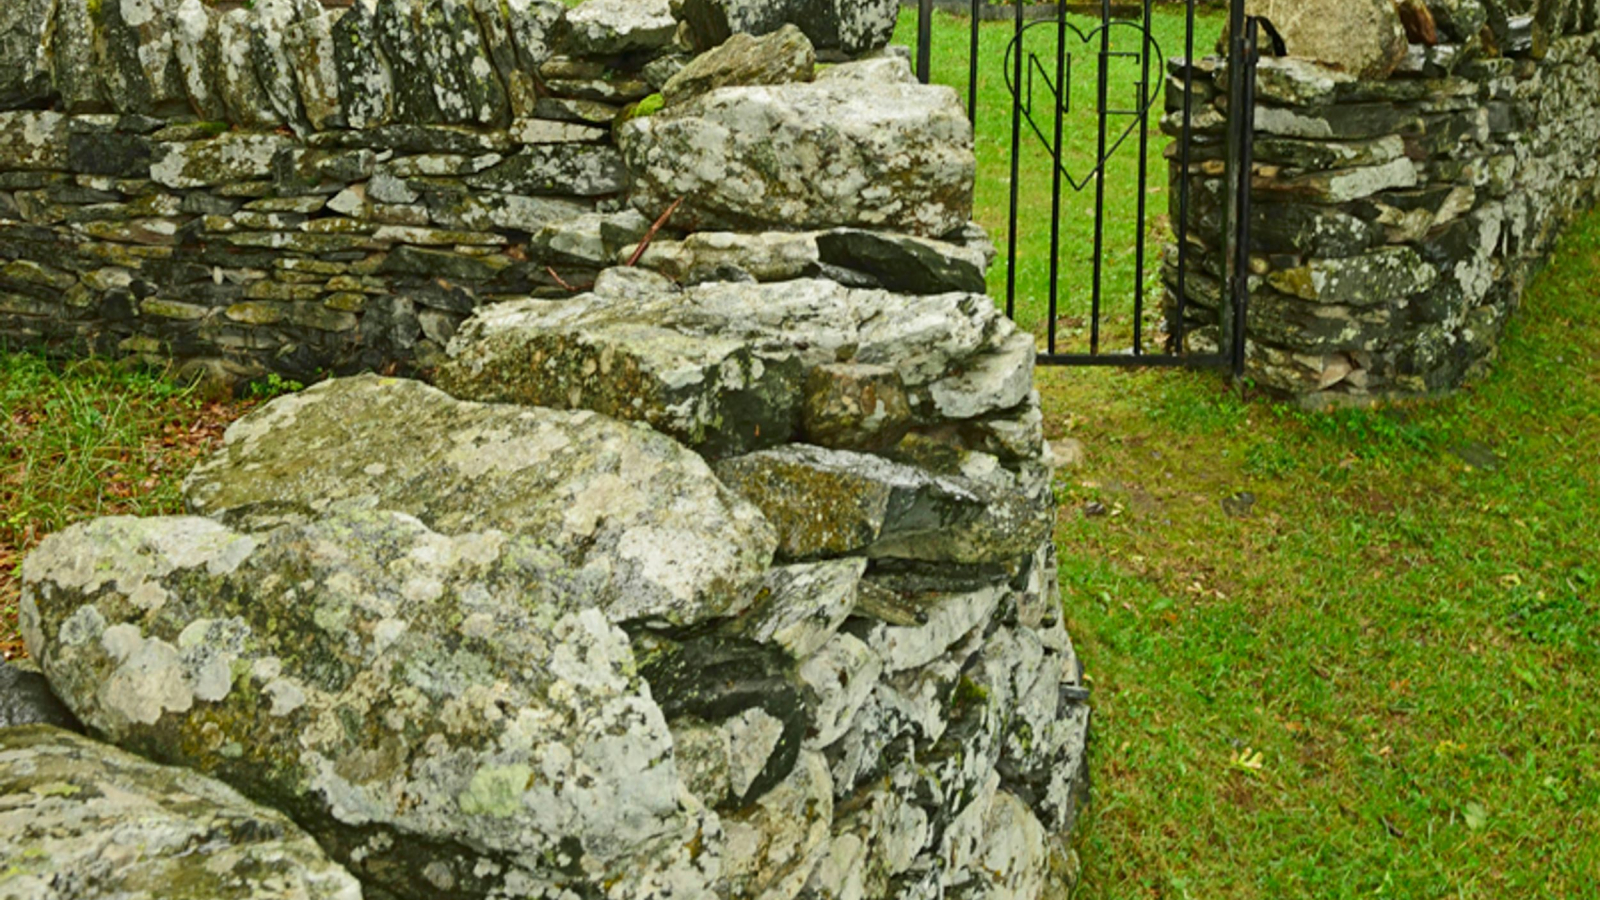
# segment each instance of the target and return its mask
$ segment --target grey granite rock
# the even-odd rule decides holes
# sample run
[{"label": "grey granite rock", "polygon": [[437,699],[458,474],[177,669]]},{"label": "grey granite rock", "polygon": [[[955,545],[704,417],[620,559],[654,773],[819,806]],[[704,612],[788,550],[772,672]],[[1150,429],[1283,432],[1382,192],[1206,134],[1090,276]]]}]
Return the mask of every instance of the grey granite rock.
[{"label": "grey granite rock", "polygon": [[1272,21],[1282,35],[1290,55],[1329,64],[1357,77],[1378,80],[1393,73],[1404,57],[1408,45],[1405,32],[1392,0],[1250,0],[1247,6],[1249,14],[1264,17]]},{"label": "grey granite rock", "polygon": [[[838,226],[897,229],[935,238],[958,229],[971,218],[974,158],[970,126],[956,93],[948,88],[893,82],[828,79],[810,83],[721,89],[623,124],[617,136],[633,180],[632,201],[653,218],[679,197],[687,198],[673,218],[676,225],[694,230],[820,229]],[[797,164],[774,166],[773,159],[789,160]]]},{"label": "grey granite rock", "polygon": [[[755,510],[722,487],[699,459],[659,434],[591,414],[462,403],[417,382],[367,377],[330,382],[275,402],[230,427],[220,453],[196,468],[184,485],[189,510],[243,523],[300,520],[337,509],[383,508],[412,514],[443,535],[494,529],[533,538],[571,567],[592,604],[613,621],[656,620],[684,625],[743,610],[773,553],[773,533]],[[313,450],[320,446],[332,456],[320,459]]]},{"label": "grey granite rock", "polygon": [[399,897],[528,895],[568,885],[611,884],[638,898],[707,890],[715,861],[689,848],[716,839],[717,819],[684,803],[665,720],[635,666],[628,637],[597,607],[591,579],[538,537],[489,529],[447,536],[402,513],[370,508],[246,534],[205,518],[101,519],[48,537],[25,563],[22,624],[28,644],[69,706],[92,727],[126,748],[197,768],[296,814],[329,853],[375,887]]},{"label": "grey granite rock", "polygon": [[790,445],[721,461],[716,466],[717,476],[760,508],[778,532],[780,558],[798,560],[850,555],[885,558],[945,561],[969,564],[1011,560],[1032,551],[1049,531],[1053,518],[1050,505],[1003,475],[980,479],[935,475],[869,455],[802,445]]},{"label": "grey granite rock", "polygon": [[666,104],[679,104],[715,89],[726,87],[778,84],[813,80],[815,68],[815,51],[802,31],[790,24],[769,35],[757,38],[743,33],[734,35],[719,46],[693,59],[666,82],[660,91]]},{"label": "grey granite rock", "polygon": [[47,51],[55,4],[54,0],[14,0],[0,7],[0,110],[46,102],[53,93],[51,57]]},{"label": "grey granite rock", "polygon": [[346,870],[329,860],[314,840],[284,814],[255,804],[227,785],[186,769],[161,766],[109,746],[44,725],[0,730],[0,843],[8,860],[3,895],[18,900],[125,898],[129,900],[188,897],[222,900],[361,900],[362,888]]},{"label": "grey granite rock", "polygon": [[703,51],[722,44],[735,34],[765,35],[777,31],[788,23],[800,27],[819,50],[825,50],[836,56],[855,57],[880,49],[891,39],[897,20],[898,6],[895,0],[675,0],[676,12],[687,24],[697,46]]},{"label": "grey granite rock", "polygon": [[[496,305],[478,312],[450,346],[451,360],[437,373],[441,386],[458,396],[480,400],[587,409],[645,422],[710,455],[724,455],[786,442],[800,429],[807,370],[843,359],[893,368],[917,405],[930,409],[943,405],[977,413],[986,411],[969,390],[993,368],[986,363],[949,375],[1006,351],[1016,333],[985,296],[961,294],[915,297],[876,291],[852,291],[829,281],[805,280],[767,285],[705,284],[681,292],[661,282],[621,296],[598,290],[557,305],[534,300]],[[1026,392],[1014,398],[990,393],[987,400],[1011,407],[1026,399]]]},{"label": "grey granite rock", "polygon": [[677,22],[673,17],[667,0],[586,0],[567,14],[565,21],[567,30],[566,47],[573,54],[602,57],[632,52],[657,50],[669,44],[677,29]]},{"label": "grey granite rock", "polygon": [[797,661],[810,658],[829,642],[855,609],[857,589],[868,561],[859,557],[775,567],[769,571],[754,602],[737,623],[733,632],[760,643],[776,643]]}]

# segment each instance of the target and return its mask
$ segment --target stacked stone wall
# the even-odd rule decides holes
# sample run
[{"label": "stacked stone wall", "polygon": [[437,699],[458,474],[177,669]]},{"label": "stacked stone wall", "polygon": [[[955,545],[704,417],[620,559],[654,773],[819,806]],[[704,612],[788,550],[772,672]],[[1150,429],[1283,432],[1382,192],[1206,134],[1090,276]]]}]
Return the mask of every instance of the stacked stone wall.
[{"label": "stacked stone wall", "polygon": [[[1301,58],[1263,59],[1258,80],[1247,359],[1250,377],[1266,388],[1319,402],[1356,402],[1439,393],[1460,387],[1487,367],[1532,273],[1539,269],[1564,227],[1600,196],[1600,36],[1585,4],[1570,4],[1570,14],[1548,29],[1532,16],[1487,15],[1478,3],[1439,4],[1426,29],[1435,42],[1415,44],[1393,75],[1371,81]],[[1193,347],[1214,348],[1220,333],[1223,130],[1226,114],[1227,67],[1212,59],[1196,62],[1192,156],[1187,325]],[[1168,131],[1180,134],[1185,67],[1179,64],[1169,78]],[[1168,248],[1169,311],[1177,287],[1176,248]],[[1176,143],[1170,151],[1174,212],[1181,177]],[[1444,10],[1476,10],[1476,17],[1456,24]]]},{"label": "stacked stone wall", "polygon": [[[95,519],[46,538],[24,564],[20,628],[51,689],[91,734],[198,780],[202,773],[293,819],[323,852],[283,862],[282,890],[317,897],[849,900],[1067,896],[1077,877],[1070,836],[1087,790],[1088,695],[1056,592],[1053,459],[1033,378],[1035,346],[982,292],[994,248],[973,223],[974,136],[954,90],[917,84],[905,59],[881,53],[895,5],[827,0],[685,0],[675,26],[665,4],[589,0],[549,26],[556,52],[532,69],[439,37],[477,34],[492,48],[496,13],[528,35],[528,2],[358,4],[337,15],[260,1],[251,15],[251,71],[278,123],[218,130],[186,112],[72,109],[59,69],[7,88],[51,109],[14,110],[4,143],[24,181],[2,235],[17,333],[237,373],[426,367],[436,383],[369,374],[327,379],[254,410],[185,481],[186,516]],[[344,91],[368,84],[348,72],[314,123],[313,67],[272,62],[305,31],[341,34],[354,15],[385,23],[397,8],[417,11],[412,33],[377,27],[391,89],[382,101]],[[0,844],[22,846],[29,897],[46,897],[54,869],[79,870],[127,810],[84,811],[99,794],[85,787],[25,803],[64,825],[49,837],[0,821]],[[122,757],[92,741],[0,726],[0,756],[94,787]],[[127,878],[157,867],[221,897],[235,870],[147,841]],[[390,119],[354,127],[348,117],[366,101]],[[0,795],[37,784],[0,765]],[[277,849],[250,847],[248,834],[228,839],[248,863]],[[628,114],[615,100],[655,89],[661,96]],[[818,69],[816,57],[860,50],[865,58]],[[167,45],[146,28],[136,62]],[[127,891],[112,872],[98,897]]]},{"label": "stacked stone wall", "polygon": [[64,352],[175,360],[231,380],[273,372],[305,380],[327,373],[427,366],[477,305],[507,296],[557,295],[587,283],[650,224],[622,207],[627,176],[609,130],[625,106],[653,94],[686,58],[666,4],[638,4],[639,27],[623,36],[550,0],[515,3],[397,0],[326,9],[319,3],[263,0],[248,9],[166,0],[8,4],[1,16],[17,36],[0,91],[0,170],[0,338],[12,346],[43,343]]},{"label": "stacked stone wall", "polygon": [[[512,297],[563,297],[592,285],[599,270],[628,259],[668,200],[642,213],[628,206],[629,173],[612,134],[616,122],[659,105],[658,92],[694,55],[703,30],[689,27],[720,9],[719,3],[694,3],[682,28],[667,3],[594,0],[573,10],[555,0],[367,0],[327,6],[311,0],[213,4],[200,0],[18,1],[0,10],[0,343],[173,363],[229,383],[273,373],[300,380],[365,370],[420,371],[436,365],[459,324],[481,305]],[[817,48],[835,58],[883,44],[894,21],[868,3],[828,15]]]}]

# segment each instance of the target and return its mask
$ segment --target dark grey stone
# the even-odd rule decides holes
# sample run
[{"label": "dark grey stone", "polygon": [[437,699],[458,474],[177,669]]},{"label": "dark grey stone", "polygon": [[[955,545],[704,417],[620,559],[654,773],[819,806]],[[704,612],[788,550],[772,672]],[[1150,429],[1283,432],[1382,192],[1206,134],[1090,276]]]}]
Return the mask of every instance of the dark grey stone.
[{"label": "dark grey stone", "polygon": [[32,724],[49,725],[81,733],[85,730],[80,722],[54,694],[44,676],[32,671],[27,671],[5,662],[0,662],[0,729]]},{"label": "dark grey stone", "polygon": [[866,273],[887,289],[903,293],[932,294],[951,292],[983,293],[987,288],[983,271],[972,261],[938,250],[935,244],[907,236],[853,229],[841,229],[817,235],[817,245],[821,262]]}]

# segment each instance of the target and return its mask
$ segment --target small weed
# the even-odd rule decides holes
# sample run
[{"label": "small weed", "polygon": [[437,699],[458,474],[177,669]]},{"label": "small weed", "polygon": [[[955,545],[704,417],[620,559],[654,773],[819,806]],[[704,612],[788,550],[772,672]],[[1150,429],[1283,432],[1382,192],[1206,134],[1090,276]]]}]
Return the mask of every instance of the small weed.
[{"label": "small weed", "polygon": [[284,378],[276,373],[270,373],[264,378],[251,382],[248,388],[247,396],[255,400],[264,401],[288,394],[297,393],[305,389],[305,385],[297,381]]}]

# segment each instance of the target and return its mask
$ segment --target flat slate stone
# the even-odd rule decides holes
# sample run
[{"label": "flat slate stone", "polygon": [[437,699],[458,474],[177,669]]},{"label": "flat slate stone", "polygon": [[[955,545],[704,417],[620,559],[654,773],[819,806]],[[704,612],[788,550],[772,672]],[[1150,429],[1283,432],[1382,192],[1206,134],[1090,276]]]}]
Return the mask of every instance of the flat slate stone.
[{"label": "flat slate stone", "polygon": [[526,195],[558,195],[586,197],[616,194],[627,188],[627,175],[621,156],[615,148],[598,144],[547,144],[530,146],[489,170],[463,178],[468,186],[476,189]]},{"label": "flat slate stone", "polygon": [[[418,13],[418,30],[423,37],[421,48],[423,61],[433,75],[432,85],[436,102],[446,123],[503,127],[510,122],[511,108],[505,86],[490,59],[481,28],[469,0],[427,0]],[[451,35],[454,39],[440,39],[435,35]]]},{"label": "flat slate stone", "polygon": [[1301,267],[1271,272],[1267,277],[1268,283],[1276,289],[1303,299],[1341,306],[1365,307],[1397,301],[1427,290],[1438,281],[1438,271],[1410,247],[1386,247],[1353,257],[1309,261]]},{"label": "flat slate stone", "polygon": [[377,17],[378,0],[356,0],[333,25],[332,38],[340,104],[349,128],[368,129],[388,124],[391,120],[395,105],[393,74],[387,60],[379,50],[380,38]]},{"label": "flat slate stone", "polygon": [[0,167],[14,171],[45,171],[66,169],[69,150],[69,117],[54,112],[38,111],[0,112]]},{"label": "flat slate stone", "polygon": [[869,273],[887,289],[904,293],[933,294],[955,291],[981,293],[987,289],[983,267],[968,254],[955,253],[950,245],[897,234],[849,229],[839,229],[819,234],[816,239],[820,260],[824,263],[850,268]]}]

